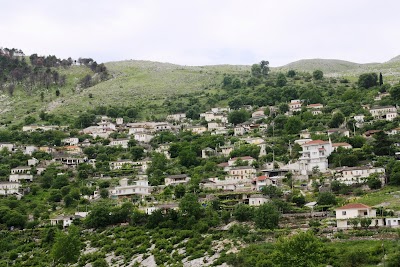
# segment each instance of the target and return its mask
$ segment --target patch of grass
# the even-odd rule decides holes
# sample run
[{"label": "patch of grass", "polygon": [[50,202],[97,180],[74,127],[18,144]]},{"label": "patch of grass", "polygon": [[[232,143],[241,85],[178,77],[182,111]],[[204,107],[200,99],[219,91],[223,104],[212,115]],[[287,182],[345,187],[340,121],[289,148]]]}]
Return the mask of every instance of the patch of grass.
[{"label": "patch of grass", "polygon": [[354,202],[357,202],[365,204],[371,206],[382,206],[385,208],[392,209],[396,211],[400,211],[400,189],[399,187],[391,186],[387,186],[382,189],[376,192],[374,192],[368,193],[358,198],[354,198]]}]

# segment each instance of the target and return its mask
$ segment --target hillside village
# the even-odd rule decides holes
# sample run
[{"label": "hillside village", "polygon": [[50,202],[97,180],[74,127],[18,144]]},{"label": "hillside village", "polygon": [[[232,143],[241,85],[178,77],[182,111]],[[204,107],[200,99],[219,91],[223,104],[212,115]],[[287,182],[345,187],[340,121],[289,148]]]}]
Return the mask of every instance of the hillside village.
[{"label": "hillside village", "polygon": [[[310,230],[320,237],[332,240],[332,247],[339,240],[365,235],[374,240],[384,239],[390,245],[400,224],[400,205],[399,200],[400,170],[399,85],[378,83],[376,73],[365,74],[376,78],[375,84],[365,85],[362,73],[357,83],[325,77],[320,70],[313,73],[268,73],[266,62],[252,65],[252,71],[244,75],[226,74],[217,89],[219,93],[191,93],[182,98],[168,95],[161,106],[154,106],[155,111],[163,106],[166,115],[140,117],[141,110],[123,106],[101,106],[64,120],[55,120],[55,115],[41,110],[39,117],[28,116],[19,124],[3,124],[0,134],[0,228],[7,235],[24,235],[25,231],[48,236],[47,243],[37,236],[28,238],[32,244],[40,244],[43,250],[55,250],[55,228],[64,233],[73,233],[76,226],[82,228],[81,249],[74,261],[80,266],[95,266],[96,258],[101,258],[101,266],[217,266],[225,264],[242,267],[241,258],[248,248],[257,250],[257,242],[266,242],[264,249],[272,251],[268,244],[280,240],[277,235],[289,235]],[[39,266],[37,260],[30,262],[27,258],[35,258],[29,248],[24,251],[14,249],[3,257],[17,266]],[[129,231],[137,234],[137,240],[121,235],[121,240],[134,243],[127,247],[104,240]],[[378,253],[369,260],[378,264],[384,256]],[[330,256],[330,261],[346,267],[345,262]],[[170,233],[176,233],[177,239],[173,241]],[[363,95],[363,102],[353,95]],[[56,256],[42,256],[49,261]],[[4,244],[4,252],[12,250]]]},{"label": "hillside village", "polygon": [[[257,158],[266,156],[267,140],[267,129],[274,126],[256,122],[266,117],[264,110],[268,109],[273,111],[277,109],[273,106],[254,109],[249,106],[244,107],[253,113],[248,121],[235,125],[228,123],[229,108],[212,108],[209,112],[201,113],[200,118],[206,122],[196,126],[184,113],[167,115],[167,120],[162,122],[146,122],[124,123],[122,118],[112,119],[102,116],[96,126],[92,126],[82,129],[80,133],[92,138],[81,140],[77,137],[68,137],[61,140],[61,145],[52,147],[27,144],[0,143],[0,147],[4,152],[13,153],[21,152],[29,158],[25,165],[11,168],[8,182],[4,181],[0,185],[0,194],[23,197],[31,182],[43,173],[49,165],[57,165],[61,175],[66,171],[76,172],[80,164],[90,165],[96,170],[96,160],[84,153],[84,149],[99,144],[90,141],[100,138],[109,142],[106,146],[115,147],[120,150],[127,149],[134,143],[143,148],[144,153],[149,155],[153,152],[164,154],[167,159],[171,158],[169,151],[170,142],[150,145],[151,140],[164,132],[175,134],[182,132],[199,135],[225,135],[226,146],[206,147],[201,150],[201,158],[220,157],[229,161],[218,163],[223,175],[218,177],[205,177],[200,183],[200,188],[211,191],[208,197],[223,191],[228,192],[243,193],[243,197],[239,202],[259,206],[250,201],[253,195],[258,196],[264,186],[275,186],[285,190],[285,182],[289,175],[292,179],[292,189],[295,184],[302,183],[302,194],[312,189],[313,176],[317,173],[325,178],[321,188],[328,186],[335,181],[346,185],[365,184],[373,176],[384,186],[388,178],[383,167],[374,167],[372,162],[367,162],[360,166],[342,166],[334,168],[329,167],[328,157],[339,149],[350,150],[354,148],[347,142],[332,142],[330,136],[335,135],[349,138],[354,132],[345,128],[329,129],[325,132],[311,133],[305,130],[301,132],[298,139],[294,140],[293,146],[301,147],[298,158],[286,163],[278,161],[261,163],[251,156],[230,157],[232,152],[243,144],[255,145],[259,151]],[[128,176],[114,172],[116,177],[121,177],[117,186],[107,189],[111,198],[139,197],[142,201],[139,205],[146,207],[155,205],[148,197],[154,189],[161,190],[167,186],[188,185],[190,178],[187,174],[181,174],[166,176],[162,184],[155,186],[149,184],[146,171],[152,163],[151,157],[136,160],[120,159],[109,161],[109,171],[130,170],[136,174]],[[393,121],[398,115],[397,106],[374,106],[365,108],[375,120]],[[21,130],[25,132],[60,130],[68,134],[68,126],[53,126],[25,125]],[[299,112],[304,104],[299,99],[288,102],[289,109],[284,116],[290,116],[295,112]],[[314,115],[320,114],[323,107],[322,103],[305,106]],[[52,160],[39,160],[31,156],[36,152],[44,152],[51,156]],[[362,127],[365,115],[355,115],[354,118],[357,122],[357,127]],[[326,135],[329,140],[313,140],[310,134]],[[372,139],[374,134],[380,130],[364,132],[364,138]],[[399,127],[386,131],[386,135],[398,135]],[[232,132],[238,141],[230,144],[228,132]],[[101,197],[97,189],[87,198],[94,199]],[[106,179],[103,173],[97,172],[98,179]],[[127,136],[124,138],[111,138],[117,134]],[[156,204],[152,209],[146,209],[147,213],[157,208]],[[392,144],[399,147],[400,143]],[[257,133],[256,138],[252,134]]]}]

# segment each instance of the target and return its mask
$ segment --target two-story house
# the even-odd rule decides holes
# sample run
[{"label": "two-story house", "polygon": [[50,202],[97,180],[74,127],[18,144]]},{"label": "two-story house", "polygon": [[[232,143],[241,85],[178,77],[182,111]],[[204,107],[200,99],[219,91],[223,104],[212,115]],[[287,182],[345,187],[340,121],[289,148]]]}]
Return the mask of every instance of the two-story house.
[{"label": "two-story house", "polygon": [[151,194],[152,188],[153,187],[149,186],[149,185],[147,180],[141,180],[133,181],[133,184],[129,185],[129,179],[125,178],[124,178],[120,180],[120,185],[115,187],[115,188],[110,189],[109,192],[111,197],[120,197],[136,195],[141,196],[142,198]]},{"label": "two-story house", "polygon": [[335,209],[336,214],[337,228],[342,229],[347,229],[353,227],[352,223],[352,219],[359,218],[357,219],[368,218],[372,220],[370,226],[383,226],[384,222],[383,218],[378,218],[376,214],[376,210],[369,206],[363,204],[357,203],[352,203]]},{"label": "two-story house", "polygon": [[334,179],[348,185],[365,182],[370,175],[373,174],[378,174],[378,177],[382,183],[383,184],[385,184],[385,169],[381,167],[358,166],[356,167],[341,167],[337,168],[332,171],[334,175]]},{"label": "two-story house", "polygon": [[190,177],[186,174],[180,174],[178,175],[171,175],[164,179],[164,181],[166,186],[171,185],[183,184],[187,184],[190,180]]},{"label": "two-story house", "polygon": [[385,119],[389,121],[391,121],[395,118],[397,117],[397,108],[394,106],[375,106],[371,108],[370,108],[369,112],[370,112],[372,116],[376,119]]}]

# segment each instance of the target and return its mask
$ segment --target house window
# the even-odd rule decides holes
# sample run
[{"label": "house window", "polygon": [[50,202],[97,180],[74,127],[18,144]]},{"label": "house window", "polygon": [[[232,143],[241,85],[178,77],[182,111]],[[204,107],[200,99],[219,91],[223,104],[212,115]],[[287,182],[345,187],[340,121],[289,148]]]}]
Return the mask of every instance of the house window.
[{"label": "house window", "polygon": [[342,211],[342,215],[346,215],[346,211]]},{"label": "house window", "polygon": [[364,211],[364,215],[368,215],[368,212],[366,211]]},{"label": "house window", "polygon": [[347,221],[347,225],[349,226],[350,225],[350,221]]}]

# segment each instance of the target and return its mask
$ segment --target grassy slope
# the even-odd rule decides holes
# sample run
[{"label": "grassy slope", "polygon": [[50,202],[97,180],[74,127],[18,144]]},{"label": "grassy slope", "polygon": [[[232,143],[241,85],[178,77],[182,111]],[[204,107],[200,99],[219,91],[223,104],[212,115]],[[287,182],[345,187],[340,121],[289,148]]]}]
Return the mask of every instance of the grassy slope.
[{"label": "grassy slope", "polygon": [[375,72],[377,73],[382,72],[385,82],[395,83],[399,81],[400,73],[400,55],[384,63],[374,63],[362,64],[340,60],[330,59],[310,59],[300,60],[286,65],[281,67],[274,68],[275,71],[286,71],[290,69],[301,71],[311,72],[317,69],[324,71],[325,76],[332,77],[342,76],[352,78],[357,78],[360,74],[368,72]]},{"label": "grassy slope", "polygon": [[[82,93],[74,95],[64,100],[64,104],[53,110],[57,113],[70,113],[74,111],[80,112],[94,106],[103,105],[120,105],[124,106],[140,104],[149,100],[159,102],[172,95],[179,95],[196,91],[218,87],[222,79],[223,73],[240,73],[250,69],[246,66],[231,66],[225,65],[217,66],[191,67],[175,65],[171,64],[145,61],[123,61],[121,62],[112,62],[105,64],[114,78],[87,89]],[[93,98],[89,98],[89,94],[92,94]]]},{"label": "grassy slope", "polygon": [[[64,87],[60,88],[61,96],[57,98],[55,94],[56,86],[48,89],[44,88],[37,88],[30,96],[26,94],[21,86],[17,86],[13,96],[11,97],[5,92],[0,97],[0,122],[5,123],[11,122],[16,123],[20,122],[23,117],[29,115],[37,115],[42,110],[46,110],[49,106],[53,106],[59,103],[73,95],[76,85],[86,74],[90,74],[91,72],[88,68],[81,66],[73,66],[72,68],[66,69],[59,68],[60,75],[67,75],[66,85]],[[44,101],[41,100],[41,92],[44,92]]]},{"label": "grassy slope", "polygon": [[325,73],[339,72],[343,71],[352,70],[364,65],[351,62],[341,60],[329,59],[304,59],[297,61],[293,62],[281,67],[277,68],[278,69],[286,70],[291,69],[306,71],[311,72],[317,69],[321,70]]},{"label": "grassy slope", "polygon": [[[67,75],[67,86],[61,88],[61,96],[56,99],[54,86],[51,90],[40,89],[31,96],[27,96],[20,88],[16,90],[14,96],[10,97],[5,93],[0,96],[0,122],[7,123],[11,121],[15,123],[20,121],[29,114],[37,115],[42,109],[57,114],[70,114],[74,115],[98,105],[118,105],[127,106],[148,104],[151,100],[152,104],[161,105],[167,96],[183,94],[208,89],[218,88],[222,80],[223,74],[249,74],[250,66],[219,65],[215,66],[182,66],[166,63],[130,60],[130,61],[113,62],[105,63],[113,78],[78,93],[75,91],[76,85],[82,77],[88,74],[92,74],[88,68],[80,66],[74,66],[65,70],[61,68],[60,72]],[[369,72],[382,72],[384,76],[384,81],[394,83],[399,81],[400,73],[400,62],[397,57],[385,63],[361,64],[338,60],[317,59],[313,60],[302,60],[277,68],[271,68],[272,72],[285,71],[289,69],[295,69],[299,71],[312,71],[316,69],[321,69],[327,77],[332,76],[344,76],[354,80],[362,73]],[[46,95],[43,103],[39,97],[42,90]],[[89,98],[90,93],[94,98]],[[154,108],[155,113],[159,112]]]}]

